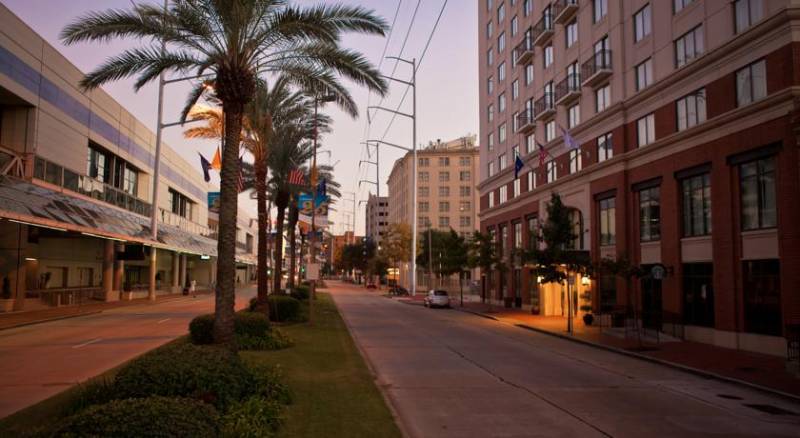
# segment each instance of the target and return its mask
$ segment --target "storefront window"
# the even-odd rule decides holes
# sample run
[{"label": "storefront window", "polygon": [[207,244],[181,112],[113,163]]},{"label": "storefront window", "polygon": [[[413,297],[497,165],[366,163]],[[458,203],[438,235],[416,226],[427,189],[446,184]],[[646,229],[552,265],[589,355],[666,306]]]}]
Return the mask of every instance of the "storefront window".
[{"label": "storefront window", "polygon": [[780,301],[780,262],[776,259],[771,260],[756,260],[743,262],[743,277],[745,329],[748,332],[776,336],[780,336],[782,332],[782,321]]},{"label": "storefront window", "polygon": [[690,325],[713,327],[715,319],[714,314],[713,271],[713,263],[692,263],[683,265],[683,293],[684,301],[683,310],[684,323]]}]

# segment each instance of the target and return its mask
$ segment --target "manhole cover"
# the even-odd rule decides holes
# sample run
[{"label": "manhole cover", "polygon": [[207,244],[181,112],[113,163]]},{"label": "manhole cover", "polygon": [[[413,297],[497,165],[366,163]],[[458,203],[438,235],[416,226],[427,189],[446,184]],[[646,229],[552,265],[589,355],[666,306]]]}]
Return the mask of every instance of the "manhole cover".
[{"label": "manhole cover", "polygon": [[724,394],[717,394],[718,397],[726,399],[735,400],[742,400],[742,398],[734,395]]},{"label": "manhole cover", "polygon": [[744,406],[766,413],[773,415],[784,415],[797,416],[798,414],[794,412],[775,406],[771,405],[761,404],[743,404]]}]

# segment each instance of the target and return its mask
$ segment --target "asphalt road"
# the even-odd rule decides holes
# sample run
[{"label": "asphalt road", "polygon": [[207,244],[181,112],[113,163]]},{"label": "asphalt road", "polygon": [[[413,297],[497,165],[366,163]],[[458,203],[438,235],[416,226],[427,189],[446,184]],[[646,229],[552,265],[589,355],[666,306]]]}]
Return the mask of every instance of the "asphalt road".
[{"label": "asphalt road", "polygon": [[[84,381],[152,349],[187,333],[189,321],[197,315],[213,312],[214,295],[206,294],[195,297],[183,297],[155,304],[136,305],[107,310],[101,313],[0,331],[0,418],[4,417],[56,394],[80,382]],[[237,290],[237,308],[243,307],[255,293],[255,288],[249,287]]]},{"label": "asphalt road", "polygon": [[375,292],[333,283],[331,289],[336,302],[356,341],[374,370],[377,380],[393,407],[405,432],[412,437],[421,437],[644,436],[800,436],[800,405],[750,389],[697,376],[659,365],[541,334],[455,310],[425,308],[381,297]]}]

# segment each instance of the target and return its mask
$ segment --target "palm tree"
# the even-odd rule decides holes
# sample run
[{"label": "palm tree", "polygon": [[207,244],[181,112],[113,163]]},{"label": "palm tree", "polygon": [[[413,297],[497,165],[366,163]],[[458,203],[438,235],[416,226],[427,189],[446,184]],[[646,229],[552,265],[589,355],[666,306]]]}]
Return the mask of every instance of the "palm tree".
[{"label": "palm tree", "polygon": [[[239,142],[244,109],[254,96],[257,76],[284,73],[290,82],[315,95],[328,93],[354,116],[358,112],[349,91],[337,80],[340,75],[384,95],[388,87],[375,67],[360,54],[340,47],[340,36],[346,32],[385,35],[386,23],[372,12],[361,7],[330,5],[303,7],[289,5],[283,0],[175,0],[166,8],[148,4],[136,4],[129,10],[111,10],[87,13],[63,29],[61,37],[65,44],[92,41],[106,42],[114,38],[129,38],[150,42],[112,57],[82,79],[81,84],[86,89],[95,88],[111,81],[137,76],[134,87],[138,89],[166,73],[208,75],[214,84],[214,94],[222,103],[225,131],[222,164],[214,334],[216,342],[233,346],[235,277],[235,245],[237,202],[237,178],[239,170]],[[184,121],[190,109],[208,90],[199,83],[190,94],[182,115]]]}]

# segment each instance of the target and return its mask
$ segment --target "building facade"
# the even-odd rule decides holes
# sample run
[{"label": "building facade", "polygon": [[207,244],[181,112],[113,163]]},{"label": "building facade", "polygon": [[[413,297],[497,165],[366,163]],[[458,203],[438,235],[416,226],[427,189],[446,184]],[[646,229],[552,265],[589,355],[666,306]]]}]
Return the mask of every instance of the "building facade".
[{"label": "building facade", "polygon": [[375,196],[370,193],[367,201],[365,213],[365,235],[379,246],[382,240],[388,226],[388,197],[381,197]]},{"label": "building facade", "polygon": [[[537,245],[535,237],[552,193],[557,193],[571,210],[577,238],[573,247],[590,252],[593,259],[625,257],[648,272],[666,272],[628,281],[609,276],[578,281],[574,308],[586,306],[596,313],[635,306],[643,317],[640,324],[680,333],[684,338],[726,347],[786,355],[785,325],[800,323],[800,235],[794,226],[800,219],[797,138],[800,37],[791,31],[800,19],[800,5],[791,0],[675,0],[665,1],[557,0],[550,2],[482,0],[479,5],[480,47],[481,229],[494,235],[503,254],[508,255],[511,248]],[[514,296],[523,305],[542,315],[565,315],[564,293],[561,285],[538,285],[533,270],[513,260],[507,273],[486,275],[487,293],[496,300]],[[518,154],[526,164],[515,180],[514,162]]]},{"label": "building facade", "polygon": [[[420,236],[426,229],[446,230],[452,229],[465,236],[477,230],[478,194],[476,190],[476,180],[479,170],[479,154],[476,135],[470,135],[445,142],[440,141],[432,142],[425,148],[417,150],[417,168],[418,176],[417,217],[414,219],[413,202],[413,153],[407,153],[395,162],[388,179],[389,223],[404,223],[411,224],[416,219]],[[407,265],[402,265],[400,275],[400,284],[407,287],[411,280]],[[420,282],[425,281],[423,276],[417,275]]]},{"label": "building facade", "polygon": [[[83,91],[78,84],[84,74],[5,7],[0,4],[0,280],[2,284],[2,310],[25,310],[45,306],[77,304],[88,299],[111,300],[178,292],[193,280],[201,288],[210,288],[216,281],[215,265],[216,243],[209,226],[207,195],[209,188],[196,165],[189,164],[166,145],[162,148],[158,201],[155,206],[152,198],[155,134],[101,89]],[[159,222],[158,238],[153,241],[149,218],[154,208]]]}]

